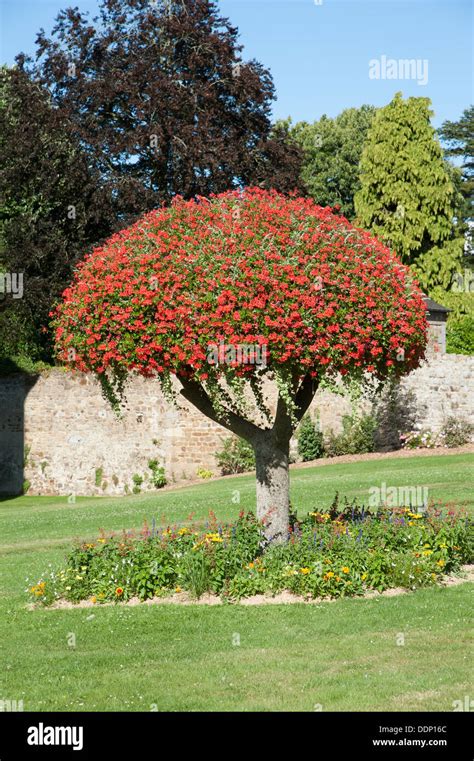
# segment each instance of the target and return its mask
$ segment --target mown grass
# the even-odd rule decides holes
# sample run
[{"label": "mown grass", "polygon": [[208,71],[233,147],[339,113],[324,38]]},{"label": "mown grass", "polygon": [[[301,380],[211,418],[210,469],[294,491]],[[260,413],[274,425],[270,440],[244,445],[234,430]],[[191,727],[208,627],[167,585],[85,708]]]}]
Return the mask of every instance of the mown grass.
[{"label": "mown grass", "polygon": [[[23,700],[25,710],[277,710],[362,710],[452,710],[452,702],[468,696],[472,677],[471,622],[472,584],[423,590],[400,596],[370,600],[350,599],[316,605],[266,606],[117,606],[97,608],[29,611],[26,607],[26,576],[35,581],[50,563],[59,564],[74,537],[96,536],[98,529],[115,530],[140,526],[144,518],[162,523],[184,521],[191,511],[203,521],[211,507],[220,518],[234,518],[239,509],[254,508],[254,480],[249,477],[239,477],[171,491],[123,498],[78,499],[72,506],[65,499],[25,497],[0,503],[0,642],[0,699]],[[472,455],[450,455],[404,460],[390,459],[304,469],[292,472],[292,501],[299,510],[329,505],[335,493],[366,498],[370,486],[428,485],[432,499],[467,503],[472,508]],[[240,504],[231,501],[239,490]],[[402,633],[406,644],[398,645]]]}]

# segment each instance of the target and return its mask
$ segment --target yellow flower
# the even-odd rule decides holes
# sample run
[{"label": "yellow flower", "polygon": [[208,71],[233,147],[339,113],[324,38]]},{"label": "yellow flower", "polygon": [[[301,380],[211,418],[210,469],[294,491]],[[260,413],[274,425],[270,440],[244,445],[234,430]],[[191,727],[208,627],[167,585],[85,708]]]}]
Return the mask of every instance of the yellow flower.
[{"label": "yellow flower", "polygon": [[445,563],[446,562],[442,559],[441,559],[437,561],[437,565],[441,567],[444,567]]},{"label": "yellow flower", "polygon": [[409,521],[408,524],[408,526],[412,526],[416,524],[415,523],[414,521]]},{"label": "yellow flower", "polygon": [[342,568],[342,572],[346,574],[350,572],[350,571],[349,567],[345,566]]},{"label": "yellow flower", "polygon": [[206,534],[206,540],[215,543],[219,543],[223,542],[223,540],[221,536],[217,533],[213,532]]},{"label": "yellow flower", "polygon": [[330,513],[325,513],[313,512],[309,514],[312,517],[318,518],[318,519],[323,521],[326,522],[330,519]]},{"label": "yellow flower", "polygon": [[330,571],[324,575],[324,579],[328,580],[335,576],[334,572]]},{"label": "yellow flower", "polygon": [[176,594],[177,593],[181,593],[182,592],[182,588],[179,586],[178,585],[175,589]]},{"label": "yellow flower", "polygon": [[339,582],[340,580],[341,582],[341,577],[337,575],[335,578],[335,580]]},{"label": "yellow flower", "polygon": [[361,577],[361,580],[364,581],[367,577],[367,573],[363,573]]},{"label": "yellow flower", "polygon": [[300,573],[304,574],[305,575],[310,573],[310,569],[308,567],[304,567],[300,569]]},{"label": "yellow flower", "polygon": [[107,541],[103,538],[99,538],[97,541],[100,543],[104,543]]},{"label": "yellow flower", "polygon": [[188,533],[190,533],[189,529],[186,527],[181,527],[183,528],[179,529],[178,534],[182,536]]},{"label": "yellow flower", "polygon": [[103,593],[99,593],[97,597],[99,598],[97,599],[103,599],[105,598],[105,594]]},{"label": "yellow flower", "polygon": [[250,562],[248,565],[248,569],[253,569],[255,565],[254,562]]},{"label": "yellow flower", "polygon": [[92,598],[91,596],[91,601],[94,605],[97,601],[97,598],[94,596]]},{"label": "yellow flower", "polygon": [[432,554],[433,552],[434,551],[430,549],[428,550],[424,550],[422,553],[423,556],[428,556]]},{"label": "yellow flower", "polygon": [[41,596],[44,594],[45,582],[40,582],[37,584],[30,588],[30,592],[35,594],[37,596]]}]

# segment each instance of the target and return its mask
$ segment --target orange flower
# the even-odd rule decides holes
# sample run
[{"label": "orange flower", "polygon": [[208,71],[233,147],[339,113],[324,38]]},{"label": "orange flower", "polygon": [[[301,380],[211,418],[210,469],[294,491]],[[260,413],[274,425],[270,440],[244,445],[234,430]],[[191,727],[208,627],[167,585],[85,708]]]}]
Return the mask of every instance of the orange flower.
[{"label": "orange flower", "polygon": [[119,587],[117,587],[115,591],[115,595],[117,596],[121,596],[123,593],[123,588]]}]

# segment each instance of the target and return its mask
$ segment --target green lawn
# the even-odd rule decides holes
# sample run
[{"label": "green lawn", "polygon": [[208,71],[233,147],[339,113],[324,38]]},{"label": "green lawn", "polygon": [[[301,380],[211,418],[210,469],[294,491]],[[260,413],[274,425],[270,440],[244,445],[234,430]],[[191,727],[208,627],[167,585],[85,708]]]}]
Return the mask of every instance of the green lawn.
[{"label": "green lawn", "polygon": [[[184,521],[190,512],[203,519],[211,508],[222,518],[234,517],[240,508],[254,508],[254,480],[249,477],[240,477],[149,495],[119,498],[81,499],[71,506],[62,498],[24,497],[0,502],[0,699],[23,700],[25,710],[311,710],[320,703],[324,710],[452,710],[452,702],[468,696],[472,679],[470,636],[473,585],[424,590],[403,596],[370,600],[350,599],[317,605],[265,606],[152,606],[30,611],[26,609],[26,576],[35,581],[49,563],[59,563],[73,538],[95,536],[99,528],[118,530],[140,525],[145,517],[159,522]],[[299,510],[330,504],[335,492],[367,499],[368,489],[385,481],[387,486],[428,485],[432,499],[473,505],[472,454],[360,462],[292,471],[292,501]],[[405,635],[405,646],[396,645],[399,633]],[[240,491],[240,505],[232,502],[236,490]],[[76,647],[68,645],[74,634]]]}]

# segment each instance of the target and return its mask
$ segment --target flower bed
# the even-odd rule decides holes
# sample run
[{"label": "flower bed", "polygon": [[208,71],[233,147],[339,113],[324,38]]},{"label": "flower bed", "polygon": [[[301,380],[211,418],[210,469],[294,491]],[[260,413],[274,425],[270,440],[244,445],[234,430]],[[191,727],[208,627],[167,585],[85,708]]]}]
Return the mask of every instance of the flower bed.
[{"label": "flower bed", "polygon": [[212,512],[205,527],[193,524],[163,528],[145,525],[140,533],[124,532],[120,535],[101,535],[96,541],[77,545],[66,558],[65,564],[59,571],[52,568],[28,590],[34,601],[47,606],[62,599],[75,604],[88,599],[93,603],[128,600],[135,596],[142,600],[186,590],[197,598],[209,591],[231,601],[261,593],[276,594],[285,590],[310,598],[332,598],[397,587],[411,589],[436,583],[441,575],[458,570],[461,564],[472,562],[474,555],[473,523],[462,510],[433,506],[421,514],[409,508],[385,509],[370,512],[354,503],[340,506],[336,500],[328,512],[314,510],[301,520],[294,520],[288,542],[278,546],[267,546],[262,526],[252,514],[241,513],[237,521],[230,524],[219,523]]}]

